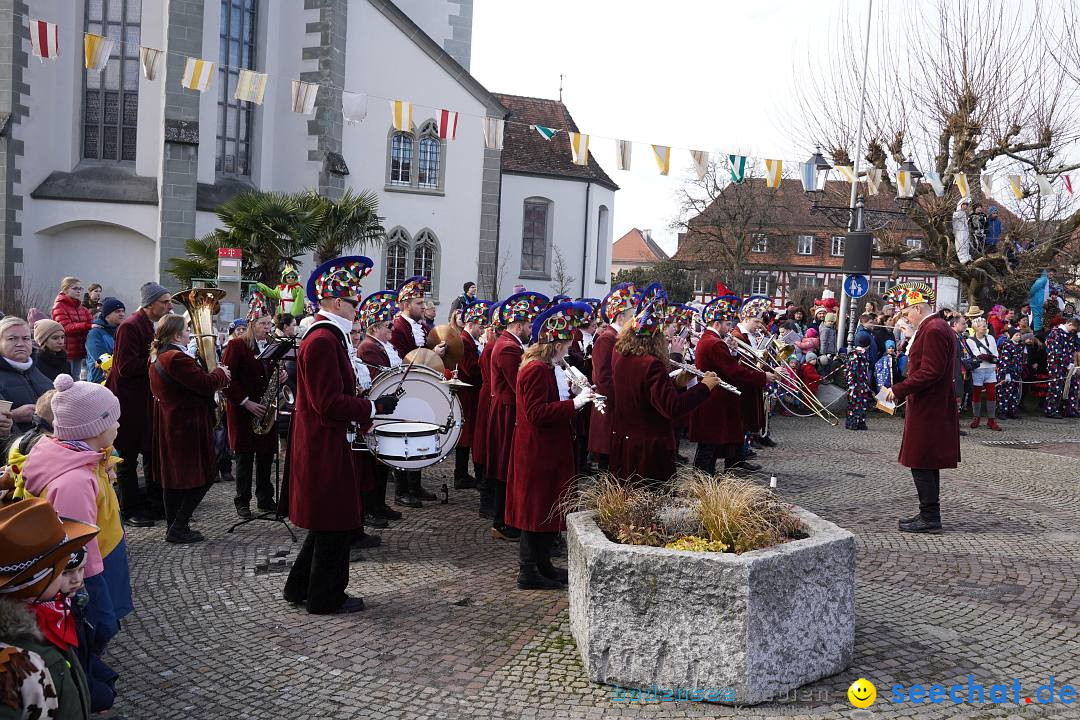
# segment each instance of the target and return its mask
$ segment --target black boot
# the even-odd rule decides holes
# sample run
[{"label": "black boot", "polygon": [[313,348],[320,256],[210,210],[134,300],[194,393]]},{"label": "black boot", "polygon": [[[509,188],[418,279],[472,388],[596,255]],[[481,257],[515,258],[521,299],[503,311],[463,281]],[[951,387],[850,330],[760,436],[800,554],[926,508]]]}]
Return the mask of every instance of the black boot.
[{"label": "black boot", "polygon": [[416,497],[412,493],[410,485],[409,471],[401,470],[394,470],[395,484],[395,502],[399,505],[416,508],[422,507],[422,502]]},{"label": "black boot", "polygon": [[517,585],[519,589],[528,590],[560,590],[564,588],[564,584],[556,580],[548,578],[540,572],[535,564],[520,564]]},{"label": "black boot", "polygon": [[536,565],[540,574],[549,579],[554,580],[565,586],[568,581],[568,570],[552,565],[551,558],[557,536],[553,533],[540,533],[535,549]]},{"label": "black boot", "polygon": [[412,495],[420,500],[432,501],[437,499],[436,495],[424,489],[421,482],[421,472],[417,470],[408,471],[409,481],[409,487]]},{"label": "black boot", "polygon": [[468,473],[470,454],[470,448],[457,447],[455,451],[455,464],[454,489],[471,489],[477,487],[477,480]]}]

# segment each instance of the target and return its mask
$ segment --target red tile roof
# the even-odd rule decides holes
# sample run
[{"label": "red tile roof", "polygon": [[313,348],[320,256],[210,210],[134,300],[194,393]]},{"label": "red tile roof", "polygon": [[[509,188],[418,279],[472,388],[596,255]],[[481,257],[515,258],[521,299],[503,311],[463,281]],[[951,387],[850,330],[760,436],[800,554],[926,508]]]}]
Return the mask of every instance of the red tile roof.
[{"label": "red tile roof", "polygon": [[549,140],[544,139],[531,125],[536,124],[555,129],[579,132],[578,128],[565,105],[561,101],[494,93],[495,97],[511,112],[505,127],[501,165],[503,172],[528,174],[593,181],[615,191],[619,188],[604,171],[590,153],[588,164],[583,166],[573,164],[569,138],[567,132],[559,132]]},{"label": "red tile roof", "polygon": [[668,259],[667,254],[654,242],[639,229],[633,228],[612,245],[611,259],[613,263],[655,262]]}]

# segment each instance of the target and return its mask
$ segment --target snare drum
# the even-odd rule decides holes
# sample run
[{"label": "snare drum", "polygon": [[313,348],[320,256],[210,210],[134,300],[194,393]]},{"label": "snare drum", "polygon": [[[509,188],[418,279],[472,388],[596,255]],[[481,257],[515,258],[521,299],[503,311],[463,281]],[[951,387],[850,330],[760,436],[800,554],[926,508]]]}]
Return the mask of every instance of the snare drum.
[{"label": "snare drum", "polygon": [[440,445],[441,441],[440,433],[441,427],[432,423],[422,422],[395,421],[381,424],[373,429],[370,435],[374,440],[370,447],[374,455],[386,464],[407,462],[411,463],[428,461],[437,462],[442,458]]},{"label": "snare drum", "polygon": [[[379,461],[395,469],[415,470],[435,464],[450,454],[458,442],[463,424],[463,416],[459,399],[450,392],[441,375],[425,367],[414,365],[401,385],[402,393],[392,418],[373,417],[371,428],[365,436],[368,448]],[[400,366],[379,374],[373,381],[366,396],[373,401],[384,394],[393,393],[401,382],[407,367]]]}]

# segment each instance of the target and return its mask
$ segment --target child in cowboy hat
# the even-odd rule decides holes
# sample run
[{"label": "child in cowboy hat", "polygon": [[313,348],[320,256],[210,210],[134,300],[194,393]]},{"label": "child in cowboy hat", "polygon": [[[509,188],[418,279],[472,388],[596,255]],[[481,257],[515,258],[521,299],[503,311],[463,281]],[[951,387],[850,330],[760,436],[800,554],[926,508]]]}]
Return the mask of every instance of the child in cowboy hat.
[{"label": "child in cowboy hat", "polygon": [[0,506],[0,686],[6,689],[0,700],[0,716],[21,718],[85,719],[90,717],[89,692],[86,679],[74,650],[76,644],[74,624],[65,610],[67,602],[56,599],[65,581],[64,572],[73,560],[73,556],[97,535],[98,529],[92,525],[59,517],[51,505],[43,499],[32,498]]}]

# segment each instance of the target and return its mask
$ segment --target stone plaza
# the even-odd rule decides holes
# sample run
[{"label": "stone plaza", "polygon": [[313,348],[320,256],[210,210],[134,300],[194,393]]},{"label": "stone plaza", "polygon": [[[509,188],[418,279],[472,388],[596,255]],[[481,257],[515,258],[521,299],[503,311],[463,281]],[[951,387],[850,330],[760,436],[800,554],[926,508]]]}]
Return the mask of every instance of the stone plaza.
[{"label": "stone plaza", "polygon": [[[902,421],[874,414],[868,432],[847,432],[812,419],[775,418],[773,434],[781,447],[759,454],[783,497],[856,534],[855,656],[849,669],[774,700],[746,708],[688,701],[639,700],[588,680],[570,632],[566,593],[516,590],[517,546],[491,540],[474,490],[449,491],[449,504],[429,503],[380,533],[384,542],[351,567],[351,592],[365,597],[366,611],[349,616],[312,616],[280,599],[288,564],[298,548],[281,525],[260,521],[226,533],[234,520],[231,485],[215,484],[196,516],[195,525],[208,540],[193,546],[166,545],[161,528],[128,530],[136,609],[110,647],[107,660],[121,673],[116,713],[126,718],[298,718],[629,718],[739,717],[762,718],[902,717],[921,718],[1080,718],[1080,704],[1039,704],[1034,693],[1041,684],[1080,686],[1080,429],[1074,422],[1031,418],[1009,423],[1006,432],[971,431],[962,439],[962,466],[942,474],[943,535],[910,535],[897,532],[896,521],[918,509],[909,473],[896,463]],[[894,703],[892,687],[968,684],[970,675],[981,686],[1009,685],[1008,704]],[[847,697],[848,686],[862,676],[876,685],[878,700],[867,710],[855,711]],[[452,466],[425,471],[425,485],[433,492],[452,479]],[[1014,679],[1023,687],[1019,705],[1012,701]]]}]

